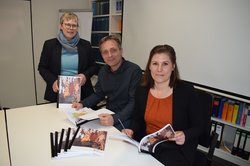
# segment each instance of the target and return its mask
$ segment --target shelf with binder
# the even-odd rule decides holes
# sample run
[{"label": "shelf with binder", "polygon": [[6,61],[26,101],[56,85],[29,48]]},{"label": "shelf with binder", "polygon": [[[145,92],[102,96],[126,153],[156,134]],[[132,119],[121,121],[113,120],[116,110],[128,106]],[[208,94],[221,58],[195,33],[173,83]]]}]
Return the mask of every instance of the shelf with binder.
[{"label": "shelf with binder", "polygon": [[[235,161],[235,157],[239,160],[243,160],[241,162],[248,164],[250,164],[250,129],[242,126],[233,124],[217,118],[212,118],[212,125],[211,130],[212,130],[219,134],[219,136],[217,144],[217,150],[218,150],[222,151],[220,153],[224,152],[225,154],[223,155],[228,155],[229,161],[230,161],[237,164],[242,165]],[[217,127],[215,126],[219,126],[219,128]]]},{"label": "shelf with binder", "polygon": [[98,33],[92,32],[91,38],[92,44],[93,49],[95,47],[99,48],[98,47],[100,39],[108,35],[110,33],[104,32],[103,33],[97,32]]},{"label": "shelf with binder", "polygon": [[[227,152],[221,149],[217,148],[216,147],[214,154],[214,156],[217,156],[225,160],[233,163],[238,165],[245,166],[249,166],[249,161],[245,160],[244,160],[240,157],[239,156],[231,155]],[[203,151],[206,152],[208,152],[208,148],[206,148],[202,146],[199,145],[198,148]]]},{"label": "shelf with binder", "polygon": [[249,156],[250,150],[249,145],[250,147],[250,137],[249,132],[227,125],[223,123],[218,122],[217,125],[219,124],[219,131],[217,126],[214,130],[215,131],[221,136],[218,139],[217,147],[216,147],[214,155],[219,157],[236,164],[239,165],[248,166],[250,163]]},{"label": "shelf with binder", "polygon": [[110,6],[110,12],[111,14],[115,14],[122,13],[123,7],[123,0],[110,0],[111,5]]},{"label": "shelf with binder", "polygon": [[111,20],[111,22],[114,24],[111,24],[111,30],[110,28],[111,33],[121,33],[122,29],[122,21],[121,14],[117,15],[112,15]]},{"label": "shelf with binder", "polygon": [[101,38],[112,34],[118,36],[122,41],[122,16],[123,4],[123,0],[91,0],[93,13],[92,33],[91,38],[91,42],[93,47],[95,51],[94,50],[96,57],[96,62],[98,62],[98,64],[104,64],[104,62],[99,51],[97,50],[98,48],[98,44]]},{"label": "shelf with binder", "polygon": [[216,121],[224,124],[230,126],[244,130],[250,132],[250,128],[248,128],[235,124],[225,121],[215,117],[210,118],[214,121]]},{"label": "shelf with binder", "polygon": [[110,12],[110,4],[109,0],[93,0],[92,3],[92,9],[94,17],[96,15],[100,15],[109,14]]},{"label": "shelf with binder", "polygon": [[237,128],[250,132],[250,102],[242,101],[237,99],[220,96],[216,95],[213,100],[212,117],[214,121],[217,121],[233,127]]},{"label": "shelf with binder", "polygon": [[241,158],[241,157],[233,155],[229,155],[228,152],[223,151],[225,150],[219,149],[216,148],[214,155],[217,156],[218,156],[223,159],[231,162],[238,165],[245,166],[249,166],[249,164],[250,162]]},{"label": "shelf with binder", "polygon": [[107,16],[100,16],[96,17],[93,17],[92,31],[109,31],[109,17]]},{"label": "shelf with binder", "polygon": [[250,165],[250,101],[249,97],[238,95],[232,95],[232,93],[222,92],[201,87],[198,86],[197,88],[205,91],[213,95],[213,106],[211,111],[212,117],[211,132],[214,131],[219,134],[216,150],[214,155],[227,160],[238,165],[246,166]]},{"label": "shelf with binder", "polygon": [[97,47],[93,47],[94,54],[96,59],[96,63],[100,65],[105,64],[100,52],[99,48]]}]

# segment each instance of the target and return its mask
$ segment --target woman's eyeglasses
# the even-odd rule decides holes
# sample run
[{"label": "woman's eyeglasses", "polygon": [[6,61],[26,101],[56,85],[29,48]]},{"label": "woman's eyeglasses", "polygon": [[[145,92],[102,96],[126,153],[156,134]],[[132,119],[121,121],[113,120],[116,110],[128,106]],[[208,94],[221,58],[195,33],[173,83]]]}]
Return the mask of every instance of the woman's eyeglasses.
[{"label": "woman's eyeglasses", "polygon": [[64,23],[64,24],[67,29],[72,29],[70,28],[74,29],[77,29],[78,27],[78,25],[74,24]]}]

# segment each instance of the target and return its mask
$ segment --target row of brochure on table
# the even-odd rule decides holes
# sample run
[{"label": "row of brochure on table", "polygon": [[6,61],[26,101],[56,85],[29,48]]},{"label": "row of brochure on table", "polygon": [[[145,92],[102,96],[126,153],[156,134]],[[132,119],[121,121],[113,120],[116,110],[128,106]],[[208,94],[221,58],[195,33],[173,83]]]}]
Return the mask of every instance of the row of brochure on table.
[{"label": "row of brochure on table", "polygon": [[[159,144],[163,142],[168,141],[168,138],[175,136],[175,132],[170,124],[168,124],[161,129],[156,132],[146,136],[139,142],[136,141],[125,134],[121,133],[114,135],[108,135],[108,131],[94,129],[90,128],[84,128],[84,123],[97,119],[99,114],[104,113],[114,114],[113,112],[107,109],[100,109],[95,111],[88,108],[84,108],[78,111],[74,109],[61,109],[67,116],[68,120],[73,123],[75,127],[65,129],[61,129],[61,131],[55,131],[50,133],[51,153],[51,157],[57,159],[76,156],[84,156],[89,155],[100,156],[104,153],[106,146],[107,138],[119,141],[124,141],[130,144],[137,146],[139,152],[154,153],[155,147]],[[121,125],[123,123],[120,121]]]}]

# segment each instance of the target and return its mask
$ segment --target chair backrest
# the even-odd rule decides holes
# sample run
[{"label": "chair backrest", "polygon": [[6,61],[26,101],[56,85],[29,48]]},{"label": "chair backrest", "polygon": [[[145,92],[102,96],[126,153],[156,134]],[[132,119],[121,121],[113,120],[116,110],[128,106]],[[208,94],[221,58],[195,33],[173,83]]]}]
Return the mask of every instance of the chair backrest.
[{"label": "chair backrest", "polygon": [[210,137],[211,123],[212,107],[212,103],[213,99],[212,95],[204,91],[197,89],[197,92],[201,107],[201,109],[203,117],[205,124],[204,128],[203,133],[199,139],[199,144],[203,146],[208,148],[210,144]]},{"label": "chair backrest", "polygon": [[210,132],[211,128],[211,122],[212,108],[213,96],[210,94],[204,91],[197,89],[197,92],[201,107],[201,110],[203,114],[203,118],[205,123],[203,133],[200,137],[199,140],[199,145],[201,145],[209,149],[207,153],[204,153],[199,150],[197,150],[196,156],[196,160],[194,164],[195,165],[199,166],[206,165],[206,166],[211,165],[212,160],[216,144],[217,140],[218,134],[214,132],[212,133]]}]

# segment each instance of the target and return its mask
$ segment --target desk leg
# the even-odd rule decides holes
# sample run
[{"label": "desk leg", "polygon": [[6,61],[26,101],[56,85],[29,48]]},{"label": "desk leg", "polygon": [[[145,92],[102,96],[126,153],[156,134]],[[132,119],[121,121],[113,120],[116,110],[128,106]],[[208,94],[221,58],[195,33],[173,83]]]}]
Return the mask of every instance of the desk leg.
[{"label": "desk leg", "polygon": [[7,140],[8,149],[9,157],[10,166],[12,166],[11,158],[10,147],[9,141],[8,130],[7,116],[7,112],[6,114],[7,109],[10,109],[8,108],[3,107],[4,112],[5,122],[6,126],[5,124],[6,128],[6,132]]}]

